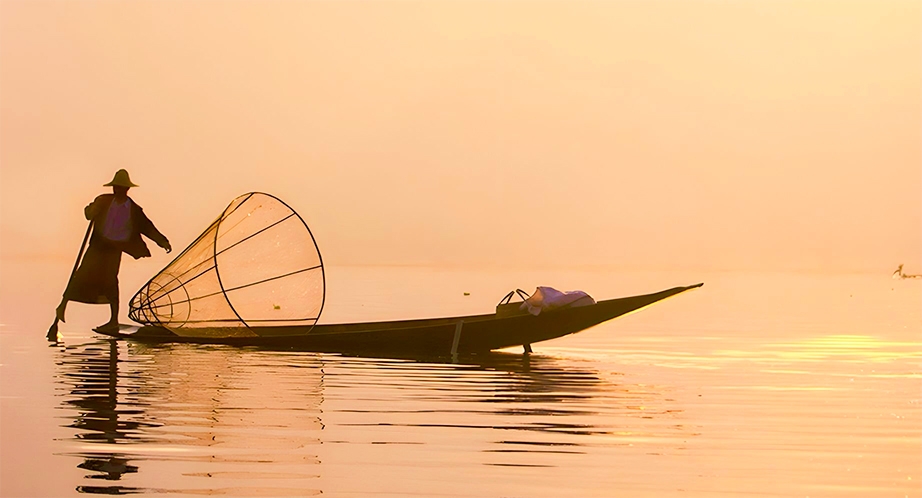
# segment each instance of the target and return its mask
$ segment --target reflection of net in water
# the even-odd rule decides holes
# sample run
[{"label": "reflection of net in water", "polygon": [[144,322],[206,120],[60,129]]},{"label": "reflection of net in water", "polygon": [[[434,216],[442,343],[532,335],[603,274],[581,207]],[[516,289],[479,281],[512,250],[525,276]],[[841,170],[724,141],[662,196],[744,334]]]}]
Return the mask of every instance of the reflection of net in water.
[{"label": "reflection of net in water", "polygon": [[235,199],[207,229],[175,259],[148,282],[131,300],[129,317],[137,322],[162,326],[177,332],[181,329],[242,328],[256,326],[315,325],[323,306],[325,291],[323,266],[320,254],[309,228],[295,211],[279,199],[263,193],[249,193]]}]

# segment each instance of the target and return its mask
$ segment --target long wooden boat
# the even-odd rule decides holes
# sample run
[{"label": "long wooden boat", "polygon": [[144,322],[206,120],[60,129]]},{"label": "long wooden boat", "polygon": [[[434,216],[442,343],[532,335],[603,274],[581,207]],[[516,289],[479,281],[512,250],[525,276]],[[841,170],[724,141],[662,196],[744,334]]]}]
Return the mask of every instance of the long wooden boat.
[{"label": "long wooden boat", "polygon": [[677,287],[650,294],[606,300],[587,306],[561,308],[543,312],[536,316],[524,311],[439,318],[380,322],[333,324],[318,324],[313,327],[295,326],[257,327],[244,328],[240,336],[228,337],[207,329],[197,329],[194,335],[178,335],[164,328],[156,326],[122,326],[118,332],[98,332],[111,336],[145,342],[183,342],[245,346],[291,347],[300,350],[351,354],[396,352],[394,353],[442,355],[474,353],[519,346],[530,352],[532,344],[578,332],[620,316],[636,311],[667,298],[704,285],[700,283],[691,286]]}]

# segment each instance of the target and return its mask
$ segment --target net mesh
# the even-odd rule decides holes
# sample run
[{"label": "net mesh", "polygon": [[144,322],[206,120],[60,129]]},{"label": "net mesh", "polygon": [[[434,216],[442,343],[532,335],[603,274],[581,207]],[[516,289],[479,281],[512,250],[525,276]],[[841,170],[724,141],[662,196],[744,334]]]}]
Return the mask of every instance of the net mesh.
[{"label": "net mesh", "polygon": [[131,300],[129,317],[138,323],[162,326],[180,335],[233,335],[234,330],[242,332],[251,327],[300,325],[310,327],[316,323],[322,310],[325,293],[324,271],[320,254],[309,228],[296,212],[279,199],[264,193],[249,193],[236,198],[210,226],[176,258],[149,281]]}]

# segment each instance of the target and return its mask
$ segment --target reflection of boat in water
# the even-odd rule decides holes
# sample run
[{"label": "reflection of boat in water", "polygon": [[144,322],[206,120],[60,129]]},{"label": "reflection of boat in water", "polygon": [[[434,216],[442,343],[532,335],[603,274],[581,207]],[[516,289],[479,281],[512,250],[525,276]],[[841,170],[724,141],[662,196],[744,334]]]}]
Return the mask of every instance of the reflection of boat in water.
[{"label": "reflection of boat in water", "polygon": [[409,469],[436,454],[454,454],[481,465],[503,465],[551,455],[587,453],[585,436],[622,437],[626,429],[673,432],[674,411],[665,395],[647,386],[623,385],[602,378],[582,360],[497,352],[456,357],[455,362],[445,357],[349,357],[281,348],[183,344],[152,344],[110,340],[63,347],[57,352],[57,373],[66,425],[75,432],[60,455],[80,459],[74,465],[86,471],[85,478],[95,480],[76,483],[79,492],[107,494],[168,493],[262,496],[306,495],[340,490],[328,480],[317,481],[319,475],[367,464],[378,456],[398,456]]},{"label": "reflection of boat in water", "polygon": [[225,328],[168,328],[156,326],[145,326],[132,333],[119,332],[109,335],[149,342],[184,342],[293,347],[323,352],[364,353],[442,354],[482,352],[522,345],[529,349],[531,344],[578,332],[612,319],[638,310],[675,295],[702,285],[696,285],[674,288],[655,293],[602,301],[592,305],[554,309],[535,316],[525,311],[428,319],[380,322],[302,326],[296,325],[239,327],[231,333]]}]

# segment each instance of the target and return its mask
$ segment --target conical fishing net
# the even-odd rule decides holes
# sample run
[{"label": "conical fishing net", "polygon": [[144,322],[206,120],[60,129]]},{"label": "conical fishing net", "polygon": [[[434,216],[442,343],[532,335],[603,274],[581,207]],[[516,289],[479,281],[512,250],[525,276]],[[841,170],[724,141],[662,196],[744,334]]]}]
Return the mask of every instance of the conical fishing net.
[{"label": "conical fishing net", "polygon": [[318,321],[323,306],[325,293],[324,271],[320,254],[309,228],[295,211],[279,199],[264,193],[249,193],[236,198],[223,212],[195,241],[137,292],[130,302],[130,318],[139,323],[162,326],[179,335],[190,336],[223,337],[254,335],[250,327],[305,326],[304,333]]}]

